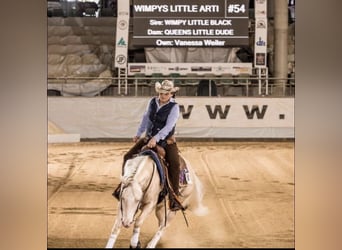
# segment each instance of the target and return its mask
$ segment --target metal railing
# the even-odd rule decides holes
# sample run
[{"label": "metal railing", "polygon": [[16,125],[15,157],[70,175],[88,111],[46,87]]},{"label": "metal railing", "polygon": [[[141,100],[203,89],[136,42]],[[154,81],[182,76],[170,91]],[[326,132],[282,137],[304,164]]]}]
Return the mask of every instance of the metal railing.
[{"label": "metal railing", "polygon": [[[53,92],[60,92],[60,96],[151,96],[155,95],[155,82],[167,79],[173,80],[175,85],[180,88],[177,96],[208,96],[215,97],[234,96],[255,97],[266,96],[295,97],[295,77],[286,78],[262,77],[257,77],[253,75],[245,76],[240,75],[232,76],[206,76],[186,77],[160,76],[157,77],[151,76],[140,76],[126,77],[124,86],[120,85],[121,80],[117,77],[48,77],[48,91]],[[123,89],[124,91],[118,91]]]}]

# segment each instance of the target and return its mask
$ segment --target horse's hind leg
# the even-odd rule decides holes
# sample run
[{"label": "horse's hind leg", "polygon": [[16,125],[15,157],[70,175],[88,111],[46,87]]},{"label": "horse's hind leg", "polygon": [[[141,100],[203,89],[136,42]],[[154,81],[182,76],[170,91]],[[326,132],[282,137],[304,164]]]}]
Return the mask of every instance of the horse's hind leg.
[{"label": "horse's hind leg", "polygon": [[157,244],[161,238],[165,230],[169,225],[172,219],[175,217],[176,213],[176,212],[168,210],[166,212],[166,216],[165,213],[165,206],[159,205],[156,211],[156,215],[158,219],[159,226],[158,230],[153,237],[149,242],[146,247],[147,248],[155,248]]}]

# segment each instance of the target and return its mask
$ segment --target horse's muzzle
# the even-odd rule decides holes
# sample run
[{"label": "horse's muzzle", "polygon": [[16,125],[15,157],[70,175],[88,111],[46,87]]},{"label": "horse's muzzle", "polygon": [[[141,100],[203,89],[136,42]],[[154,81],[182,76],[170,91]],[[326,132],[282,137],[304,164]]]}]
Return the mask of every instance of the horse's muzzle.
[{"label": "horse's muzzle", "polygon": [[128,228],[133,224],[134,220],[128,222],[123,220],[122,221],[122,226],[126,228]]}]

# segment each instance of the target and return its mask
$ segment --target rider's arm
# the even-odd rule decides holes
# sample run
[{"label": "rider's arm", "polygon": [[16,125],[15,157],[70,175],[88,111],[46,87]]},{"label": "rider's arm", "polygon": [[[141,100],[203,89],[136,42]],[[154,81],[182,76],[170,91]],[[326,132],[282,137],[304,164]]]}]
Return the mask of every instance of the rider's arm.
[{"label": "rider's arm", "polygon": [[151,99],[144,113],[141,121],[137,131],[136,136],[139,137],[145,132],[148,127],[150,123],[149,117],[150,111],[150,102],[154,99]]}]

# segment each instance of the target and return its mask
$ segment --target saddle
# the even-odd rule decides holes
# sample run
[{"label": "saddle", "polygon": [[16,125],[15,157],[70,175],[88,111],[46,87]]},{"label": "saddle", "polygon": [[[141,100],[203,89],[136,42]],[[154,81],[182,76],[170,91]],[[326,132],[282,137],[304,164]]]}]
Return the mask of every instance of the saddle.
[{"label": "saddle", "polygon": [[[141,152],[143,152],[149,150],[153,150],[158,156],[158,158],[163,168],[163,171],[166,181],[163,186],[163,188],[159,195],[158,200],[158,204],[164,199],[167,194],[169,194],[170,209],[175,211],[179,209],[183,210],[184,212],[185,208],[182,206],[181,202],[177,196],[175,190],[173,190],[168,177],[168,172],[167,168],[168,164],[165,159],[165,155],[166,155],[165,149],[161,146],[160,145],[156,145],[156,147],[152,149],[148,148],[146,145],[142,147]],[[179,181],[180,187],[187,185],[187,183],[190,183],[188,172],[184,158],[180,155],[179,156],[180,168],[180,172]],[[179,190],[177,190],[178,194]]]},{"label": "saddle", "polygon": [[[189,172],[184,159],[180,154],[179,156],[180,167],[180,171],[179,182],[180,186],[184,186],[191,182],[190,178],[188,174]],[[164,170],[166,169],[168,164],[165,159],[165,155],[166,155],[165,149],[161,146],[160,145],[156,145],[156,147],[152,149],[148,148],[146,145],[142,147],[141,152],[149,150],[153,150],[156,154],[157,153],[159,159],[164,168]],[[167,171],[164,173],[167,174]]]}]

